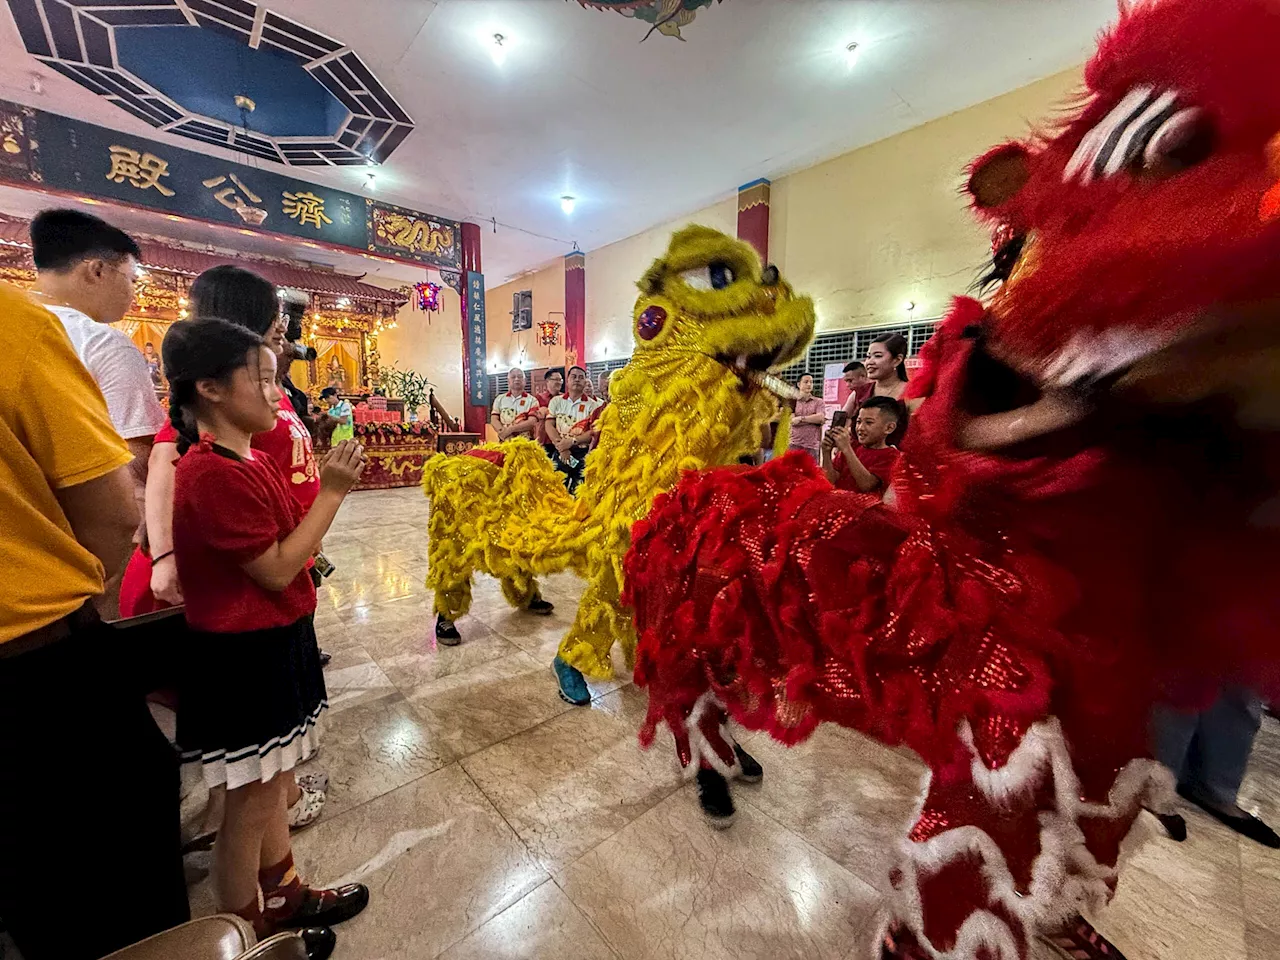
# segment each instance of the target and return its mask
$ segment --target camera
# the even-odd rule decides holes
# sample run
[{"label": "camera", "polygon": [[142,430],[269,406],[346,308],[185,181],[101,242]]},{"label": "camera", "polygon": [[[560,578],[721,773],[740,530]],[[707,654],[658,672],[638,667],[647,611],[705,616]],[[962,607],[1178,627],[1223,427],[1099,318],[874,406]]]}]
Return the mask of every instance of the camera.
[{"label": "camera", "polygon": [[289,360],[314,361],[318,355],[314,348],[301,343],[303,332],[302,322],[308,301],[305,293],[289,288],[280,290],[281,305],[282,311],[287,319],[285,357]]}]

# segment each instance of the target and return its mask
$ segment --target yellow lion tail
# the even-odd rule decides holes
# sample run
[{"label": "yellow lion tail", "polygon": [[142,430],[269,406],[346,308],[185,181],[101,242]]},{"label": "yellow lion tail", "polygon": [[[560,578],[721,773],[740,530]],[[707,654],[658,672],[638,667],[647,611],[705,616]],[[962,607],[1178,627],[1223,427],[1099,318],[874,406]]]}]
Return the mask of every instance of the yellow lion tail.
[{"label": "yellow lion tail", "polygon": [[534,576],[566,570],[574,560],[573,544],[582,525],[581,512],[542,448],[529,440],[519,439],[479,449],[502,453],[501,465],[479,456],[434,456],[424,466],[422,487],[430,502],[427,586],[435,591],[437,610],[451,620],[469,609],[471,575],[478,571],[501,579],[508,600],[532,595]]}]

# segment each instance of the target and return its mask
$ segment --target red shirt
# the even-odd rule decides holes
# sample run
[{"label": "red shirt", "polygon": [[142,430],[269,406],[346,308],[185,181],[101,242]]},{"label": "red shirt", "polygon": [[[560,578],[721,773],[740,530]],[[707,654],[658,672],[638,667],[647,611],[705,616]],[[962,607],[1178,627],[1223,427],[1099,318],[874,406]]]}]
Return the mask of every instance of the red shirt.
[{"label": "red shirt", "polygon": [[287,480],[293,496],[305,511],[309,509],[318,494],[320,487],[319,474],[312,447],[311,437],[305,425],[297,415],[287,396],[282,396],[275,428],[269,432],[253,435],[252,447],[267,454],[279,465]]},{"label": "red shirt", "polygon": [[[882,494],[890,480],[895,465],[901,454],[897,448],[890,446],[878,449],[855,446],[854,451],[862,465],[880,481],[878,489]],[[832,456],[832,465],[838,476],[836,487],[842,490],[859,492],[856,484],[842,453],[837,449]]]},{"label": "red shirt", "polygon": [[241,565],[257,558],[295,529],[305,513],[278,465],[264,454],[241,460],[201,445],[190,449],[176,465],[173,525],[174,551],[189,624],[196,630],[218,633],[237,633],[290,625],[316,609],[316,593],[310,577],[304,568],[282,592],[266,590],[241,569]]}]

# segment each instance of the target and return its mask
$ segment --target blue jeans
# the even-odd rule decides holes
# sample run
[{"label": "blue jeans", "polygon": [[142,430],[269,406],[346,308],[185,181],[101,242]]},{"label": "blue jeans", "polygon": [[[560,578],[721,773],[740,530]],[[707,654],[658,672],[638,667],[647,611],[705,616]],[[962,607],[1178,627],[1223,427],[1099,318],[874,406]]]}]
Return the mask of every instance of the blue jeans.
[{"label": "blue jeans", "polygon": [[1157,707],[1153,717],[1153,746],[1157,759],[1171,769],[1180,785],[1195,796],[1228,809],[1235,805],[1238,791],[1245,774],[1255,737],[1261,725],[1262,703],[1253,692],[1238,687],[1225,687],[1212,707],[1201,713],[1185,713],[1163,706]]}]

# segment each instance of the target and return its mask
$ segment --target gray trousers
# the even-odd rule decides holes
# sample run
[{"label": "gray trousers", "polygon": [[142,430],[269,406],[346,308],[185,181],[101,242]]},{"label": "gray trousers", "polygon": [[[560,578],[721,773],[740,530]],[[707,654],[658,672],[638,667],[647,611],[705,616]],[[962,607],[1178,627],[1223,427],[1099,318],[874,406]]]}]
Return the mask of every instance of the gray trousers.
[{"label": "gray trousers", "polygon": [[1255,737],[1261,725],[1262,703],[1253,692],[1239,687],[1225,687],[1212,707],[1201,713],[1180,712],[1168,707],[1157,707],[1153,719],[1153,746],[1156,758],[1172,770],[1180,787],[1209,802],[1229,809],[1235,804],[1238,791],[1246,772]]}]

